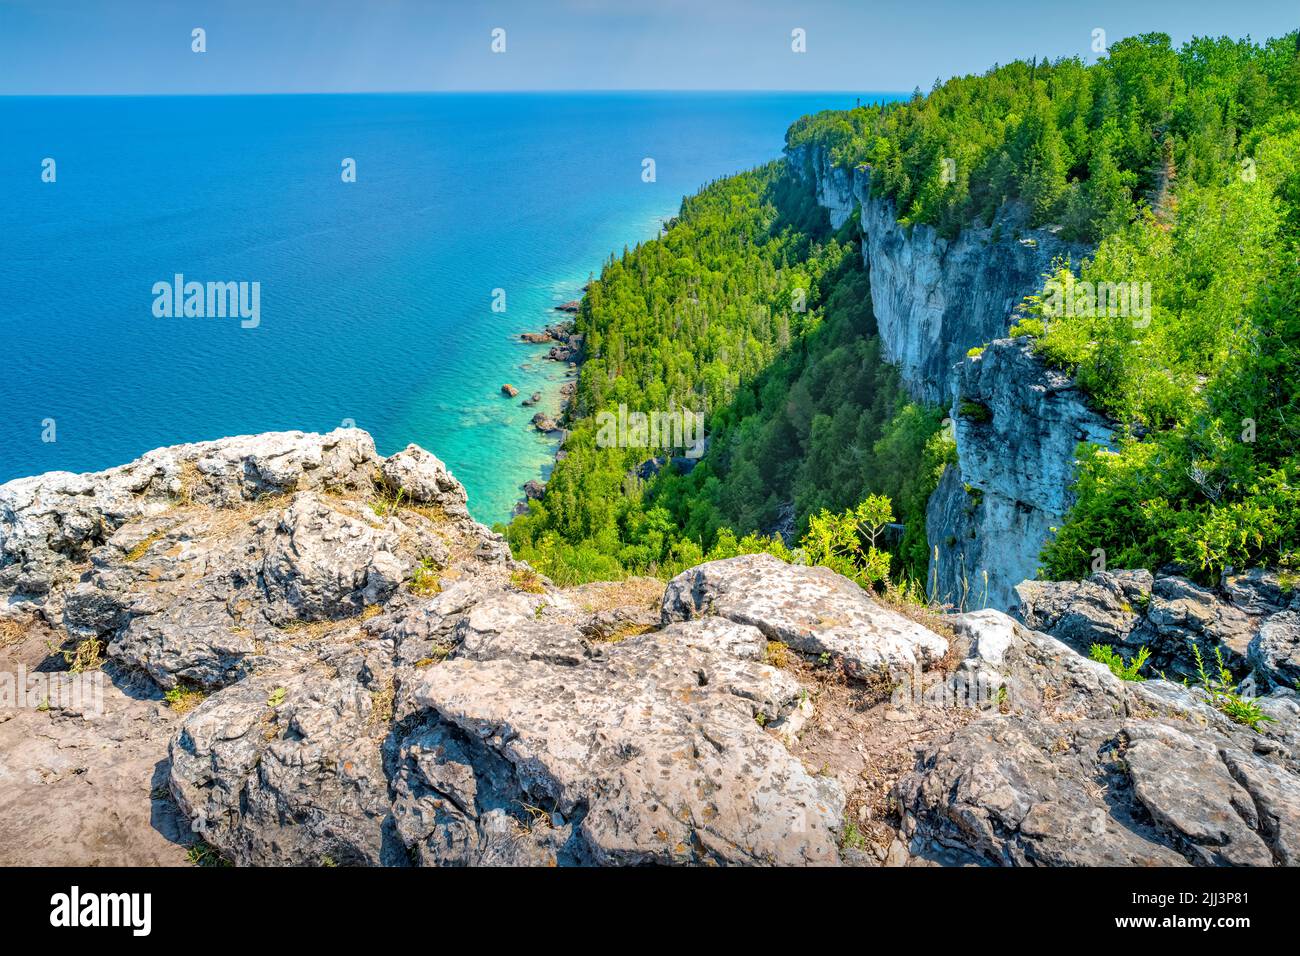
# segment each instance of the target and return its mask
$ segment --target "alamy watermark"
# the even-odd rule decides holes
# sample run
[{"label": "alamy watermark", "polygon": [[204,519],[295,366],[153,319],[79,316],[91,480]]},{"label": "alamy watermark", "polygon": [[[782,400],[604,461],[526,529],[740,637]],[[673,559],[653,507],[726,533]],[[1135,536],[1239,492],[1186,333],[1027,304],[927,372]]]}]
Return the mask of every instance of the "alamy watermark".
[{"label": "alamy watermark", "polygon": [[919,666],[914,665],[909,673],[897,674],[889,702],[896,708],[913,709],[932,707],[984,710],[996,707],[1012,707],[1016,703],[1012,699],[1013,689],[1002,676],[989,669],[958,670],[941,680],[927,681],[927,676]]},{"label": "alamy watermark", "polygon": [[240,327],[247,329],[257,328],[260,323],[260,281],[241,281],[213,282],[186,281],[183,274],[177,272],[171,282],[159,281],[153,284],[153,316],[160,318],[213,318],[240,317]]},{"label": "alamy watermark", "polygon": [[644,448],[655,449],[684,449],[687,458],[698,458],[703,455],[705,446],[703,413],[678,409],[650,412],[629,412],[625,404],[619,404],[617,412],[603,411],[596,414],[597,430],[596,443],[598,447]]},{"label": "alamy watermark", "polygon": [[1083,280],[1066,282],[1053,278],[1045,283],[1041,304],[1043,315],[1058,317],[1118,317],[1133,318],[1133,328],[1145,328],[1151,323],[1152,286],[1150,282],[1094,282]]},{"label": "alamy watermark", "polygon": [[0,709],[65,710],[89,716],[101,716],[103,712],[104,674],[98,670],[75,674],[64,672],[29,672],[20,664],[16,673],[0,672]]},{"label": "alamy watermark", "polygon": [[98,927],[116,927],[129,928],[136,937],[150,936],[152,893],[106,893],[83,892],[74,884],[67,893],[56,893],[50,897],[50,925],[57,928]]}]

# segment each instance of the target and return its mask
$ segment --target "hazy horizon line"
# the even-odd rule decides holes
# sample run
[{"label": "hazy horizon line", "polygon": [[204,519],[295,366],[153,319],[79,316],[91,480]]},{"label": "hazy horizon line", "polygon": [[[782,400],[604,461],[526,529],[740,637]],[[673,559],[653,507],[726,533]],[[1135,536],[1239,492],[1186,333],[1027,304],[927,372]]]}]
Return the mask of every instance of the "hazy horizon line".
[{"label": "hazy horizon line", "polygon": [[0,92],[0,98],[140,98],[153,97],[186,98],[232,96],[314,96],[451,95],[603,95],[626,94],[750,94],[754,95],[775,94],[805,95],[810,94],[852,95],[856,96],[877,94],[910,96],[914,91],[909,90],[734,88],[615,88],[601,89],[580,88],[554,89],[463,89],[429,90],[420,89],[368,90],[260,91],[147,92],[92,93],[88,92],[22,93]]}]

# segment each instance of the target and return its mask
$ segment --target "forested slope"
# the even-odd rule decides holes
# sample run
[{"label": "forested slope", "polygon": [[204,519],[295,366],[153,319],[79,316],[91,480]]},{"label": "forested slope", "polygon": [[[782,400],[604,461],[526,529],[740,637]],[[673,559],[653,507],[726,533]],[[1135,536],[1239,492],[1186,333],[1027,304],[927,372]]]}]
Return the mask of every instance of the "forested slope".
[{"label": "forested slope", "polygon": [[[805,529],[808,516],[824,508],[844,510],[876,491],[889,494],[919,533],[925,498],[943,452],[936,434],[940,414],[909,403],[898,386],[896,372],[879,358],[865,276],[852,227],[830,236],[825,214],[781,162],[714,183],[684,202],[680,214],[663,236],[610,260],[585,297],[576,321],[587,348],[566,449],[547,485],[546,497],[508,527],[514,551],[562,582],[641,571],[663,573],[695,563],[703,556],[734,553],[735,539],[771,528],[793,503],[797,530]],[[623,404],[631,411],[698,410],[708,418],[709,451],[688,475],[669,466],[646,482],[634,474],[640,463],[661,453],[649,448],[599,447],[596,414]],[[928,477],[916,468],[927,445],[932,459]],[[745,550],[771,546],[751,538]]]},{"label": "forested slope", "polygon": [[[816,145],[842,165],[869,164],[872,192],[890,198],[902,223],[931,223],[949,236],[1008,207],[1020,210],[1025,223],[1096,248],[1080,262],[1061,261],[1019,313],[1013,334],[1032,335],[1039,355],[1076,378],[1094,406],[1117,422],[1118,450],[1082,449],[1077,505],[1044,553],[1044,572],[1063,578],[1087,574],[1100,548],[1112,568],[1176,565],[1207,581],[1229,566],[1264,563],[1293,570],[1300,561],[1300,444],[1300,58],[1294,33],[1266,42],[1201,38],[1176,49],[1162,33],[1123,40],[1094,66],[1072,59],[1019,62],[949,81],[908,102],[805,117],[789,129],[788,146]],[[662,237],[610,262],[585,299],[579,321],[590,347],[580,386],[577,424],[543,502],[509,528],[516,551],[564,579],[673,568],[743,533],[770,527],[791,501],[801,530],[820,508],[844,509],[872,492],[889,494],[908,529],[902,568],[924,569],[916,525],[948,449],[936,431],[941,412],[909,405],[881,360],[854,231],[855,218],[831,237],[806,188],[774,166],[713,184],[683,205],[681,219]],[[688,477],[665,472],[647,484],[627,477],[647,452],[596,448],[589,415],[622,402],[637,408],[699,407],[709,415],[711,451]],[[792,308],[797,289],[807,289],[807,311]],[[1135,289],[1127,303],[1104,290]]]}]

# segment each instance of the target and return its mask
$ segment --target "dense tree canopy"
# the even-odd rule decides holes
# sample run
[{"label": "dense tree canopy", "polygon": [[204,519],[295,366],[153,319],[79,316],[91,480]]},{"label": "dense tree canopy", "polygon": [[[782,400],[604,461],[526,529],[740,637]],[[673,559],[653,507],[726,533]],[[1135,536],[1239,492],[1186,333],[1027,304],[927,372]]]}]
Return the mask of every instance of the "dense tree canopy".
[{"label": "dense tree canopy", "polygon": [[[662,236],[610,260],[585,297],[576,321],[588,348],[577,393],[573,428],[542,500],[508,527],[512,547],[558,580],[571,581],[638,571],[670,572],[774,527],[792,504],[797,531],[820,509],[845,510],[877,490],[893,495],[913,534],[909,547],[924,552],[922,509],[929,490],[915,465],[930,442],[932,486],[944,450],[932,441],[940,415],[905,402],[894,369],[880,360],[867,283],[852,226],[834,237],[805,184],[790,176],[783,162],[711,184],[682,205],[681,213]],[[708,419],[709,451],[688,476],[669,466],[647,481],[635,472],[660,450],[599,446],[596,414],[622,405],[630,411],[698,410]],[[751,537],[749,548],[767,545]]]}]

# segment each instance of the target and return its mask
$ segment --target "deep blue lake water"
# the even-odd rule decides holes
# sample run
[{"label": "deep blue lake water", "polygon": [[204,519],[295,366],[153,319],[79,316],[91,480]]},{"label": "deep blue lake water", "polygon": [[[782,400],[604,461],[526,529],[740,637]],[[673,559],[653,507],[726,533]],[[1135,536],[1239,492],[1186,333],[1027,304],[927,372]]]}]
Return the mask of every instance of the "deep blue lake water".
[{"label": "deep blue lake water", "polygon": [[[500,395],[501,383],[544,392],[543,410],[556,411],[563,368],[517,337],[559,317],[552,306],[574,297],[610,253],[655,235],[683,198],[706,182],[780,156],[786,126],[804,112],[853,106],[853,94],[615,94],[0,98],[0,425],[0,481],[54,469],[85,471],[121,464],[156,446],[273,429],[330,430],[348,419],[370,432],[385,455],[414,441],[437,453],[466,486],[475,515],[485,521],[505,520],[523,482],[542,473],[554,444],[526,426],[534,411]],[[238,318],[155,317],[153,287],[179,273],[188,280],[260,282],[260,325],[242,329]],[[642,182],[642,159],[655,159],[657,182]],[[56,182],[41,182],[42,160],[55,159]],[[343,158],[356,161],[356,183],[341,180]],[[492,311],[493,289],[505,289],[506,311]],[[55,442],[42,441],[46,419],[55,420]]]}]

